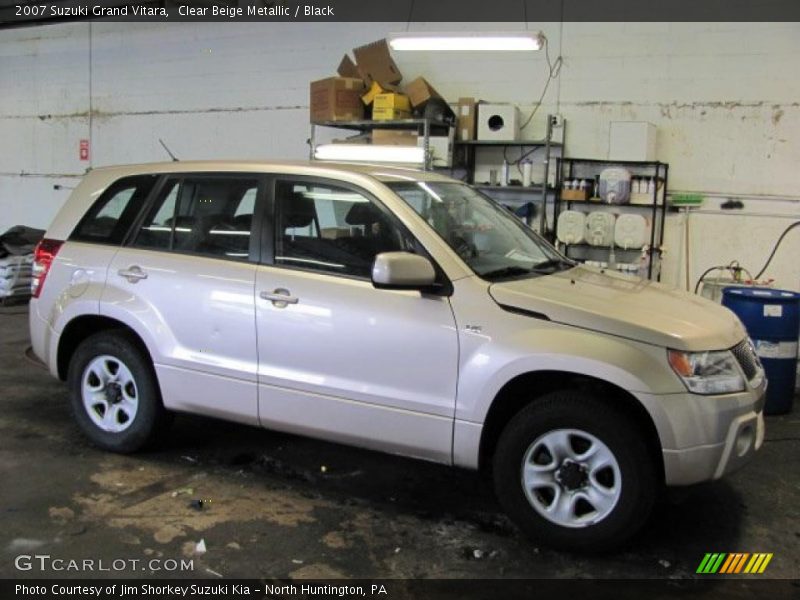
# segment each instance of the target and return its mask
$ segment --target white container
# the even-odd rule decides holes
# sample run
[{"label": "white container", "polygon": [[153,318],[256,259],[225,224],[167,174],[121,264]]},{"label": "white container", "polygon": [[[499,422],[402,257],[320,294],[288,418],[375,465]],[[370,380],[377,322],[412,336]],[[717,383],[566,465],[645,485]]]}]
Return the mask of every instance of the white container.
[{"label": "white container", "polygon": [[615,218],[613,214],[606,212],[596,211],[589,214],[586,220],[586,224],[585,239],[588,244],[594,246],[611,247],[614,241]]},{"label": "white container", "polygon": [[599,195],[602,200],[610,204],[623,204],[629,202],[631,195],[631,174],[627,169],[616,167],[605,168],[600,174],[599,183]]},{"label": "white container", "polygon": [[559,241],[565,244],[573,244],[582,243],[584,240],[586,221],[586,216],[583,212],[571,210],[565,210],[559,215],[556,234]]},{"label": "white container", "polygon": [[508,185],[509,181],[509,164],[505,159],[502,165],[500,185],[504,187]]},{"label": "white container", "polygon": [[530,160],[525,160],[521,163],[522,167],[522,185],[525,187],[529,187],[532,182],[532,164]]},{"label": "white container", "polygon": [[656,126],[651,123],[643,121],[612,121],[610,125],[608,158],[612,160],[639,161],[656,161],[656,141],[657,131]]},{"label": "white container", "polygon": [[519,112],[517,106],[512,104],[479,104],[477,120],[477,139],[481,141],[514,141],[518,139],[519,133]]},{"label": "white container", "polygon": [[644,245],[648,243],[649,233],[649,225],[647,219],[641,215],[635,214],[623,214],[616,219],[614,238],[616,246],[626,249],[641,249]]}]

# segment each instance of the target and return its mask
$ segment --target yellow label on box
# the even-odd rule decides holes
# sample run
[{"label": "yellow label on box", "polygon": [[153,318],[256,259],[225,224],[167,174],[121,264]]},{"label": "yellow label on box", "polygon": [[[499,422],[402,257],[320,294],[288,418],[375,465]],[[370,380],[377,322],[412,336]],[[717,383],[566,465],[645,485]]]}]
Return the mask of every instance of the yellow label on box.
[{"label": "yellow label on box", "polygon": [[409,111],[399,110],[392,108],[373,108],[372,115],[373,120],[387,120],[406,119],[411,118],[411,114]]}]

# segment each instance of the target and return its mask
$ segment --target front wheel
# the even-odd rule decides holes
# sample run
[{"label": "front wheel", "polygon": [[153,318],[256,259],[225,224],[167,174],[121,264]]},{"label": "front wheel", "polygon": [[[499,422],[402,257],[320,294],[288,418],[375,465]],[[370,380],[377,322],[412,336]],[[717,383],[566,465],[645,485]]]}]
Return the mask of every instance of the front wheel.
[{"label": "front wheel", "polygon": [[581,392],[561,391],[546,395],[525,408],[512,419],[501,434],[493,460],[494,484],[499,501],[515,522],[529,535],[554,547],[570,550],[599,551],[619,545],[635,533],[645,521],[653,506],[657,488],[656,472],[646,443],[633,420],[624,412]]},{"label": "front wheel", "polygon": [[149,360],[131,339],[121,332],[102,332],[89,337],[78,346],[70,362],[68,376],[71,402],[76,421],[86,436],[96,445],[107,450],[124,453],[136,451],[154,441],[169,424],[171,415],[163,407],[155,374]]}]

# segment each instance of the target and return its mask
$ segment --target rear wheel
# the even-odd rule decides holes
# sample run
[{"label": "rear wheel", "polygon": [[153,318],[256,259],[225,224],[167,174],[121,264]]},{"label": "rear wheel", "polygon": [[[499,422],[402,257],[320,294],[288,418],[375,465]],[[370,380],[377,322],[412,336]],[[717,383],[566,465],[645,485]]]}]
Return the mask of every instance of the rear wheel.
[{"label": "rear wheel", "polygon": [[514,520],[527,534],[552,546],[570,550],[598,551],[619,545],[635,533],[650,514],[657,489],[656,471],[647,446],[634,421],[624,412],[584,393],[575,391],[560,391],[541,397],[513,417],[501,434],[493,460],[494,485],[499,501]]},{"label": "rear wheel", "polygon": [[169,424],[170,415],[163,407],[154,371],[149,361],[130,337],[120,332],[101,332],[86,339],[77,348],[70,362],[68,376],[71,402],[76,421],[86,436],[99,447],[116,452],[133,452],[153,442]]}]

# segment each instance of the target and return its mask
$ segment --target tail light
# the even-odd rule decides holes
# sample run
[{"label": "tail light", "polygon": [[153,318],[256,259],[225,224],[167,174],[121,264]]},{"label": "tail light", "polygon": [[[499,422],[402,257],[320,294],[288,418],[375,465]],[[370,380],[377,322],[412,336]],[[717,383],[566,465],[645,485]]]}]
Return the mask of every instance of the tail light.
[{"label": "tail light", "polygon": [[42,239],[37,245],[34,252],[34,260],[32,270],[32,277],[31,290],[33,298],[38,298],[43,288],[46,277],[57,254],[63,243],[62,241],[47,239]]}]

